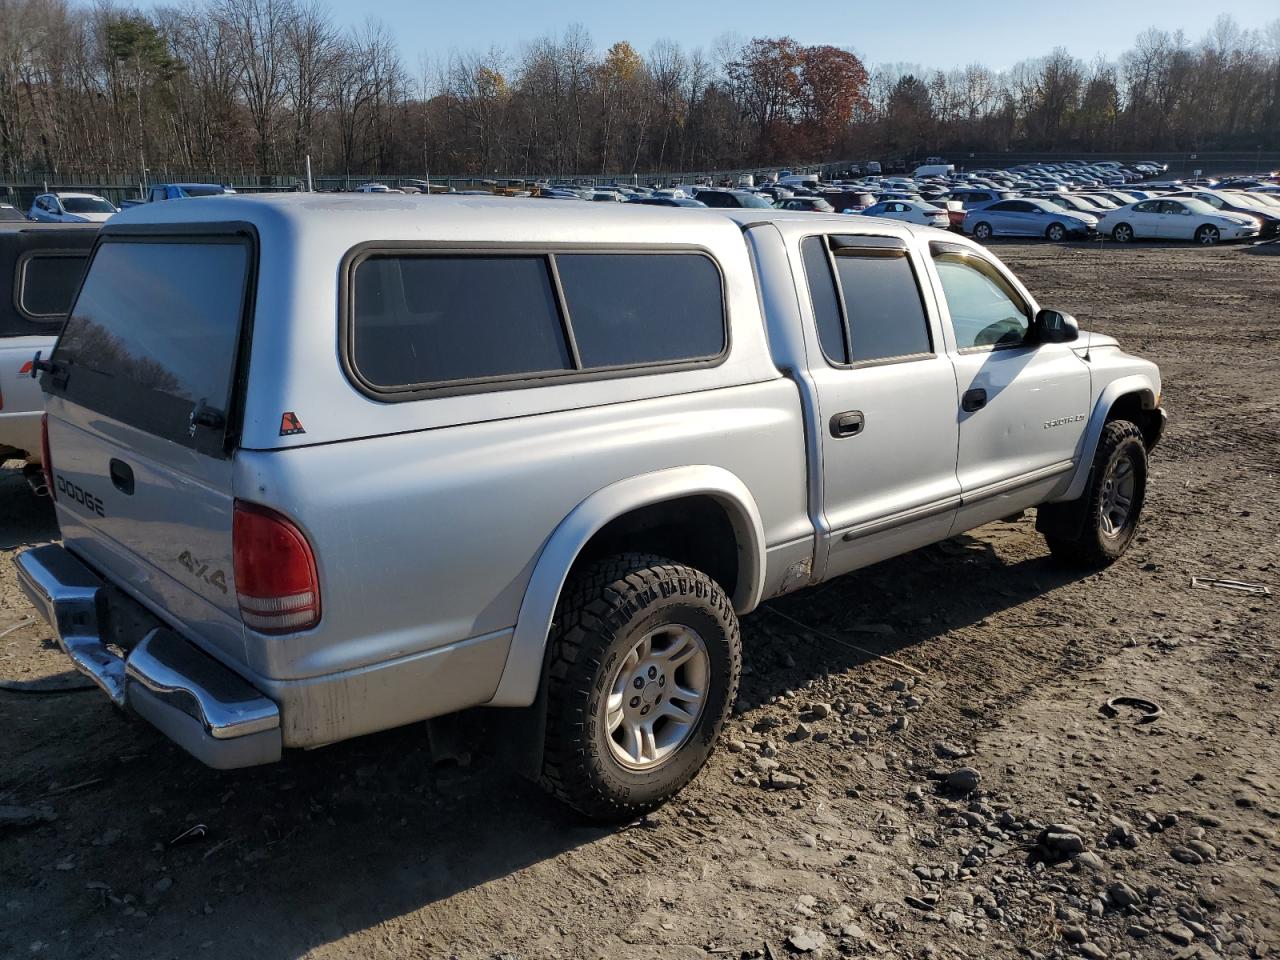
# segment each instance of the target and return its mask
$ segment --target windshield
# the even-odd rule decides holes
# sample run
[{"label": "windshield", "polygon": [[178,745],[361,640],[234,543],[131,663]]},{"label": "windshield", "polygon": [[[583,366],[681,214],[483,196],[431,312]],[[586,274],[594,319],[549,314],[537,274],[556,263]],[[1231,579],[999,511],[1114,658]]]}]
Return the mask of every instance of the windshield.
[{"label": "windshield", "polygon": [[186,184],[179,187],[185,195],[189,197],[197,197],[221,195],[225,193],[225,189],[219,185]]},{"label": "windshield", "polygon": [[739,195],[739,199],[741,207],[771,209],[772,205],[768,201],[761,197],[750,194]]},{"label": "windshield", "polygon": [[1194,213],[1216,215],[1219,211],[1209,204],[1201,200],[1194,198],[1178,198],[1177,203],[1181,204]]},{"label": "windshield", "polygon": [[64,208],[67,212],[76,214],[85,213],[104,213],[111,214],[116,212],[115,207],[105,200],[97,197],[61,197],[61,201]]},{"label": "windshield", "polygon": [[0,205],[0,221],[24,221],[28,218],[18,210],[10,206],[4,205]]},{"label": "windshield", "polygon": [[1257,197],[1243,194],[1238,194],[1231,198],[1234,203],[1252,209],[1269,213],[1273,212],[1265,201],[1259,200]]}]

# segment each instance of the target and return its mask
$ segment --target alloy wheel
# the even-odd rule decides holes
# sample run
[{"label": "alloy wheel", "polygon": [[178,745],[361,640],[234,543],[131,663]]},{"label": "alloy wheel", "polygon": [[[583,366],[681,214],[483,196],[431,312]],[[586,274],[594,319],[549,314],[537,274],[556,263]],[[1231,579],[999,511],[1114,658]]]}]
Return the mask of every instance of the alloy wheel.
[{"label": "alloy wheel", "polygon": [[631,770],[647,770],[655,768],[677,752],[691,736],[702,714],[710,688],[711,664],[706,644],[697,632],[684,624],[665,624],[645,634],[622,660],[609,685],[610,692],[603,702],[606,735],[611,754],[618,763]]},{"label": "alloy wheel", "polygon": [[1124,531],[1131,516],[1137,481],[1137,471],[1131,457],[1121,456],[1110,465],[1104,479],[1099,506],[1099,519],[1102,535],[1112,539],[1118,538]]}]

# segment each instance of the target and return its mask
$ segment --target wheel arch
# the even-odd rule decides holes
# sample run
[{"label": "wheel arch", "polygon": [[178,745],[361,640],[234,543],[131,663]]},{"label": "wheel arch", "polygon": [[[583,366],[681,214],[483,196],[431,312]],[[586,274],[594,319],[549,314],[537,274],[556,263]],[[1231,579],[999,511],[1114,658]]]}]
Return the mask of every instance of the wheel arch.
[{"label": "wheel arch", "polygon": [[[732,533],[734,542],[733,583],[724,585],[738,613],[748,612],[760,602],[765,576],[766,553],[764,529],[754,498],[742,480],[724,468],[708,465],[692,465],[667,469],[618,481],[588,496],[565,517],[547,540],[537,558],[522,601],[507,660],[490,706],[524,707],[534,703],[541,685],[546,646],[559,598],[575,564],[592,555],[593,545],[634,523],[637,530],[651,530],[656,508],[671,510],[670,505],[687,505],[702,518],[716,516],[708,511],[713,504]],[[653,542],[642,535],[630,549],[644,549]],[[701,546],[714,551],[715,542]]]},{"label": "wheel arch", "polygon": [[1118,418],[1131,419],[1139,426],[1150,449],[1159,438],[1162,423],[1158,408],[1158,389],[1147,376],[1138,374],[1115,379],[1104,388],[1091,413],[1082,438],[1076,467],[1069,488],[1055,502],[1071,501],[1080,497],[1086,487],[1099,441],[1107,422]]}]

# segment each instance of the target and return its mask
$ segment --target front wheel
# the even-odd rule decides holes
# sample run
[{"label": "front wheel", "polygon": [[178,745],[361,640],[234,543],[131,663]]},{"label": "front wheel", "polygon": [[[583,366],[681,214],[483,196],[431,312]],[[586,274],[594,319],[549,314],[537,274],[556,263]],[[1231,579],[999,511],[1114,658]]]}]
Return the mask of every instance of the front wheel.
[{"label": "front wheel", "polygon": [[986,241],[992,237],[993,233],[992,227],[987,222],[980,222],[974,227],[973,235],[977,240]]},{"label": "front wheel", "polygon": [[1063,225],[1059,223],[1052,223],[1046,232],[1046,236],[1049,241],[1056,242],[1061,242],[1067,237],[1067,231]]},{"label": "front wheel", "polygon": [[1207,224],[1202,226],[1196,231],[1195,238],[1197,242],[1203,245],[1214,245],[1218,243],[1220,238],[1220,232],[1217,227]]},{"label": "front wheel", "polygon": [[741,668],[741,632],[731,602],[719,585],[700,571],[649,554],[623,554],[591,564],[567,587],[557,613],[547,685],[547,724],[541,783],[552,794],[585,815],[602,820],[629,819],[666,801],[694,778],[707,759],[735,700]]},{"label": "front wheel", "polygon": [[1132,227],[1126,223],[1121,223],[1116,225],[1112,231],[1112,236],[1115,241],[1121,243],[1128,243],[1133,241],[1134,237],[1134,232]]},{"label": "front wheel", "polygon": [[1123,554],[1135,534],[1145,500],[1148,466],[1146,447],[1142,433],[1134,422],[1114,420],[1106,425],[1099,441],[1087,487],[1083,495],[1086,500],[1083,526],[1077,536],[1065,537],[1046,534],[1047,545],[1054,556],[1073,565],[1097,569],[1109,565]]}]

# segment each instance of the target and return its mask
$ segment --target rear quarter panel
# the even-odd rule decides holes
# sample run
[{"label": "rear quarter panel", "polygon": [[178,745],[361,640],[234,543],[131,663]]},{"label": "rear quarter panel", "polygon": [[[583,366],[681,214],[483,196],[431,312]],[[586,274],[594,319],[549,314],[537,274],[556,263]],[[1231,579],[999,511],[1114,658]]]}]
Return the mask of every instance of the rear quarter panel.
[{"label": "rear quarter panel", "polygon": [[[370,201],[316,195],[254,220],[260,236],[260,277],[242,437],[234,478],[235,496],[275,508],[294,519],[312,540],[321,581],[323,616],[315,631],[285,637],[249,639],[249,666],[262,677],[301,678],[349,669],[512,628],[540,548],[562,520],[590,494],[618,480],[671,467],[704,464],[722,467],[740,478],[754,494],[769,548],[808,536],[804,442],[796,385],[782,377],[770,356],[752,264],[739,225],[715,213],[647,207],[603,211],[604,216],[538,200],[456,201],[429,207],[442,215],[424,220],[422,198],[384,197],[375,221],[362,212]],[[338,313],[343,259],[356,244],[373,240],[435,250],[521,250],[680,247],[712,256],[722,273],[730,346],[722,361],[685,370],[662,370],[574,382],[557,381],[387,403],[359,392],[344,373],[340,358]],[[293,412],[306,432],[281,436],[281,416]],[[325,229],[312,228],[317,207],[324,215]]]},{"label": "rear quarter panel", "polygon": [[769,547],[807,536],[805,456],[797,395],[790,380],[776,379],[738,387],[275,452],[243,451],[237,457],[234,485],[238,497],[278,506],[302,526],[315,551],[324,612],[319,627],[304,634],[250,641],[250,668],[265,677],[298,678],[345,670],[512,629],[541,548],[562,520],[590,494],[622,479],[677,466],[708,464],[722,467],[742,479],[755,498]]}]

